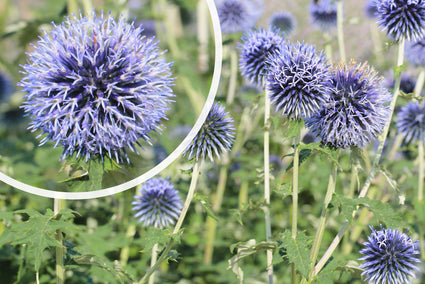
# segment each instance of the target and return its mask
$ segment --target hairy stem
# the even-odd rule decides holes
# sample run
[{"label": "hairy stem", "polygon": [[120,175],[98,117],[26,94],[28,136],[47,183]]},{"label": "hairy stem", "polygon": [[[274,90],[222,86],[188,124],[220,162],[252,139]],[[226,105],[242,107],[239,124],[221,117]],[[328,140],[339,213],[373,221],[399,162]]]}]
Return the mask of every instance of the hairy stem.
[{"label": "hairy stem", "polygon": [[[271,227],[270,204],[270,182],[269,145],[269,140],[270,118],[270,112],[271,104],[269,95],[266,90],[265,95],[265,99],[264,128],[264,194],[265,204],[264,208],[265,218],[266,240],[268,243],[271,239]],[[267,267],[269,284],[273,284],[273,270],[272,261],[273,255],[270,249],[266,251],[267,257]]]},{"label": "hairy stem", "polygon": [[[157,261],[158,255],[158,243],[155,243],[152,249],[151,258],[151,267],[153,267]],[[153,271],[149,278],[148,284],[154,284],[155,280],[155,271]]]},{"label": "hairy stem", "polygon": [[[64,261],[63,263],[64,257],[64,250],[62,237],[62,233],[60,229],[56,230],[56,239],[61,245],[60,247],[56,247],[56,283],[59,284],[64,284],[65,282],[65,274]],[[65,200],[57,199],[55,197],[54,202],[54,213],[55,215],[59,213],[59,211],[65,207],[64,204]]]},{"label": "hairy stem", "polygon": [[227,94],[226,103],[227,105],[231,105],[233,102],[235,96],[236,90],[237,81],[238,69],[238,56],[235,48],[231,48],[230,51],[230,74],[228,90]]},{"label": "hairy stem", "polygon": [[[319,225],[316,233],[311,252],[310,259],[310,271],[313,271],[314,266],[319,252],[320,246],[323,236],[328,215],[328,207],[332,199],[332,197],[335,191],[336,180],[337,174],[337,165],[334,163],[332,163],[331,173],[330,173],[327,190],[323,204],[321,215],[319,221]],[[312,280],[312,276],[310,276],[310,281]]]},{"label": "hairy stem", "polygon": [[[389,120],[387,123],[378,139],[380,143],[379,144],[375,158],[371,169],[358,197],[360,198],[365,197],[373,179],[379,167],[379,164],[383,149],[386,141],[394,110],[399,93],[400,89],[401,73],[400,69],[396,76],[394,91],[394,95],[390,105],[390,115]],[[313,271],[313,277],[318,274],[331,256],[333,252],[336,248],[349,226],[348,220],[347,219],[334,239],[330,246],[315,267]],[[397,67],[402,67],[404,60],[404,51],[405,39],[402,39],[399,44],[398,49]],[[352,212],[353,218],[356,214],[357,210]]]},{"label": "hairy stem", "polygon": [[[299,162],[299,146],[301,137],[299,132],[294,139],[294,144],[293,169],[293,173],[292,196],[292,222],[291,237],[295,240],[297,235],[298,205],[298,184]],[[293,262],[292,267],[292,283],[297,283],[297,277],[296,272],[295,265]]]},{"label": "hairy stem", "polygon": [[198,45],[199,43],[198,50],[198,70],[203,73],[208,70],[209,60],[208,53],[209,31],[209,15],[207,3],[206,1],[198,1],[197,8],[197,31]]},{"label": "hairy stem", "polygon": [[343,9],[343,1],[341,0],[337,0],[337,23],[338,43],[340,55],[340,57],[342,61],[346,61],[345,45],[344,40],[344,35],[343,24],[344,20]]},{"label": "hairy stem", "polygon": [[[194,164],[193,168],[192,177],[187,196],[181,213],[179,217],[173,230],[172,235],[176,235],[179,231],[185,218],[187,212],[193,198],[195,191],[200,171],[201,159]],[[146,283],[146,281],[150,276],[166,258],[175,241],[172,237],[164,250],[154,265],[150,268],[139,282],[139,284]]]}]

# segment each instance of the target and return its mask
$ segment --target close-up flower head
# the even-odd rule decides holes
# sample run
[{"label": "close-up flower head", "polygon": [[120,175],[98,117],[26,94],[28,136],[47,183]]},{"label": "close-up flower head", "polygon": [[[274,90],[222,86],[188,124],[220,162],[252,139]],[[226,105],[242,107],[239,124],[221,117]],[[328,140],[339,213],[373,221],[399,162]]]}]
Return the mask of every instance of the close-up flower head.
[{"label": "close-up flower head", "polygon": [[278,29],[283,32],[287,35],[292,33],[295,29],[297,24],[296,19],[293,14],[287,11],[279,11],[281,12],[276,12],[271,15],[270,20],[270,26]]},{"label": "close-up flower head", "polygon": [[323,144],[339,148],[358,147],[363,147],[370,142],[382,132],[389,119],[390,113],[389,104],[391,96],[387,89],[382,85],[382,80],[373,69],[365,63],[361,64],[352,62],[348,64],[341,63],[333,68],[332,75],[330,96],[328,101],[322,107],[320,111],[307,120],[306,124],[312,131],[316,135],[321,138]]},{"label": "close-up flower head", "polygon": [[361,273],[369,283],[384,284],[394,283],[396,284],[409,283],[414,274],[418,270],[419,258],[419,245],[417,241],[413,242],[411,238],[407,235],[407,231],[403,233],[396,229],[389,228],[385,229],[381,226],[381,230],[378,231],[371,227],[372,232],[368,238],[367,242],[362,243],[365,247],[359,252],[365,256],[358,259],[365,262],[358,266],[365,270]]},{"label": "close-up flower head", "polygon": [[322,51],[316,51],[315,46],[297,42],[296,44],[287,44],[270,56],[267,62],[268,67],[267,84],[267,91],[271,99],[271,103],[275,106],[276,111],[280,113],[285,117],[292,119],[303,119],[311,116],[318,111],[328,100],[330,89],[329,85],[331,78],[329,70],[328,60]]},{"label": "close-up flower head", "polygon": [[72,16],[40,37],[29,56],[28,63],[24,66],[23,77],[20,84],[26,94],[23,108],[32,120],[29,127],[33,132],[40,130],[43,137],[40,144],[44,144],[50,140],[64,148],[62,158],[74,155],[87,160],[99,154],[102,159],[105,155],[119,162],[128,161],[126,147],[135,152],[140,139],[150,144],[150,133],[160,131],[162,122],[166,116],[173,93],[170,87],[173,83],[170,70],[171,64],[166,62],[156,40],[141,35],[142,27],[135,27],[133,23],[128,24],[124,18],[116,20],[110,15],[103,15],[90,17]]},{"label": "close-up flower head", "polygon": [[142,184],[138,192],[134,197],[133,206],[132,210],[135,211],[134,217],[139,219],[138,221],[145,227],[153,226],[153,227],[162,229],[174,225],[180,214],[183,207],[182,201],[178,191],[174,187],[168,178],[157,177],[149,180]]},{"label": "close-up flower head", "polygon": [[402,136],[405,144],[413,143],[419,141],[425,142],[425,107],[422,103],[422,107],[418,102],[409,102],[408,104],[402,107],[398,113],[397,121],[397,125],[398,131]]},{"label": "close-up flower head", "polygon": [[221,154],[230,150],[234,141],[235,130],[234,127],[233,120],[225,110],[224,106],[217,103],[215,103],[211,109],[203,125],[200,130],[186,150],[184,155],[188,157],[189,160],[194,159],[199,160],[203,160],[208,157],[212,162],[216,158],[220,158]]},{"label": "close-up flower head", "polygon": [[425,0],[375,0],[376,10],[375,16],[376,15],[379,26],[385,30],[388,36],[397,41],[399,41],[403,38],[413,41],[419,40],[425,36]]},{"label": "close-up flower head", "polygon": [[230,34],[240,32],[244,32],[254,27],[261,14],[258,10],[255,4],[250,0],[217,0],[217,10],[221,26],[221,30],[223,34]]},{"label": "close-up flower head", "polygon": [[242,75],[250,82],[258,85],[259,86],[264,86],[264,81],[266,80],[267,58],[277,50],[281,48],[284,44],[284,38],[283,33],[276,29],[265,29],[261,28],[252,30],[244,35],[241,39],[242,41],[238,47],[240,51],[239,65]]},{"label": "close-up flower head", "polygon": [[318,28],[324,31],[327,31],[337,26],[337,8],[335,0],[321,0],[319,1],[311,1],[310,6],[310,14],[313,25]]}]

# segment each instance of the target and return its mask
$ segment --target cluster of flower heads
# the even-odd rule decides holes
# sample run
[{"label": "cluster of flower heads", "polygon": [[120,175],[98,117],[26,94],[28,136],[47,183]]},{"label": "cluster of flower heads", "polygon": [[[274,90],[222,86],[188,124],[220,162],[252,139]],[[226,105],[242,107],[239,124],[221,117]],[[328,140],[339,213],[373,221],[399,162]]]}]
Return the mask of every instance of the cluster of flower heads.
[{"label": "cluster of flower heads", "polygon": [[244,35],[242,38],[242,42],[238,46],[241,52],[239,60],[239,65],[242,75],[249,81],[260,86],[264,86],[267,66],[267,58],[277,50],[281,48],[284,44],[284,40],[283,33],[276,29],[265,29],[261,28],[252,30]]},{"label": "cluster of flower heads", "polygon": [[310,5],[310,13],[313,25],[322,30],[327,31],[337,26],[337,6],[335,0],[322,0],[318,1],[312,1]]},{"label": "cluster of flower heads", "polygon": [[315,46],[299,43],[293,44],[286,44],[269,56],[267,63],[268,68],[267,73],[267,89],[273,104],[278,112],[281,112],[283,116],[293,119],[302,119],[310,117],[315,113],[320,110],[321,106],[327,102],[330,90],[330,82],[331,78],[326,57],[323,52],[317,52]]},{"label": "cluster of flower heads", "polygon": [[234,139],[234,129],[233,120],[225,110],[224,106],[215,103],[211,109],[202,127],[186,150],[184,154],[189,159],[204,160],[207,156],[212,162],[216,156],[216,158],[220,158],[221,154],[231,149]]},{"label": "cluster of flower heads", "polygon": [[414,66],[418,67],[419,66],[424,67],[425,65],[425,38],[424,38],[420,40],[415,42],[416,41],[410,41],[406,42],[405,49],[405,57],[408,62]]},{"label": "cluster of flower heads", "polygon": [[375,0],[376,10],[375,16],[376,16],[380,27],[384,29],[390,37],[397,41],[401,40],[403,38],[414,41],[419,40],[425,36],[425,0]]},{"label": "cluster of flower heads", "polygon": [[40,141],[41,145],[50,140],[64,147],[62,159],[68,156],[84,157],[87,160],[98,154],[103,159],[105,154],[119,162],[128,161],[125,147],[137,152],[135,146],[139,144],[138,138],[150,142],[150,131],[159,131],[173,94],[170,87],[173,83],[170,71],[171,64],[166,62],[155,40],[141,35],[142,28],[126,23],[125,19],[114,20],[110,15],[105,17],[101,14],[90,17],[69,18],[59,26],[54,26],[51,32],[45,32],[30,55],[28,64],[24,66],[24,77],[20,83],[26,93],[23,108],[33,119],[30,125],[32,131],[41,130],[46,136]]},{"label": "cluster of flower heads", "polygon": [[134,196],[133,206],[132,210],[136,212],[134,217],[139,219],[143,226],[147,227],[151,226],[162,229],[173,225],[178,218],[183,207],[181,198],[178,192],[168,178],[157,177],[159,178],[153,178],[142,184],[137,195]]},{"label": "cluster of flower heads", "polygon": [[381,230],[377,231],[372,227],[370,227],[372,231],[367,242],[363,243],[365,247],[359,252],[365,256],[358,259],[365,262],[359,266],[364,270],[362,274],[369,283],[383,284],[390,283],[398,284],[409,283],[409,279],[415,276],[414,272],[418,270],[417,264],[420,263],[419,256],[419,242],[413,242],[407,234],[391,228],[383,229],[381,224]]},{"label": "cluster of flower heads", "polygon": [[403,137],[403,142],[406,144],[413,143],[419,141],[425,142],[425,105],[420,106],[418,102],[409,102],[406,106],[402,107],[398,113],[398,118],[397,123],[398,131]]},{"label": "cluster of flower heads", "polygon": [[244,32],[252,28],[261,15],[255,3],[250,0],[218,0],[217,6],[217,10],[220,22],[221,28],[222,33],[226,34],[230,34],[238,32]]},{"label": "cluster of flower heads", "polygon": [[287,35],[291,33],[295,30],[297,23],[295,17],[290,12],[286,11],[279,11],[281,12],[276,12],[271,15],[269,25],[278,29],[283,32]]},{"label": "cluster of flower heads", "polygon": [[310,128],[315,135],[321,137],[322,143],[331,146],[340,148],[355,147],[363,147],[382,132],[389,119],[390,113],[389,103],[391,100],[391,96],[387,89],[381,84],[381,78],[377,76],[376,72],[366,64],[358,64],[352,62],[349,64],[340,64],[334,67],[332,72],[331,89],[329,100],[323,106],[320,111],[315,114],[306,121],[306,125]]}]

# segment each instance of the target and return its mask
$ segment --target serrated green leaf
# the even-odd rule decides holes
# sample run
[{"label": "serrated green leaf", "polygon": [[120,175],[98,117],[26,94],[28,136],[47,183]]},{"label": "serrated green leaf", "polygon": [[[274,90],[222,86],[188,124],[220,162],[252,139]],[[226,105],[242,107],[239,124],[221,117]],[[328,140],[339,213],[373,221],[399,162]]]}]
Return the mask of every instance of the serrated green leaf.
[{"label": "serrated green leaf", "polygon": [[[300,150],[299,157],[299,166],[305,161],[309,158],[312,152],[312,150],[308,149],[302,149],[304,150]],[[286,172],[293,168],[293,161],[291,161],[287,168],[285,170]],[[293,153],[291,154],[283,156],[285,157],[292,156],[293,158],[294,154]]]},{"label": "serrated green leaf", "polygon": [[[163,245],[167,243],[171,238],[171,231],[167,229],[163,230],[150,227],[142,237],[142,242],[144,245],[142,252],[146,253],[150,253],[150,252],[155,244]],[[177,242],[179,241],[178,239]]]},{"label": "serrated green leaf", "polygon": [[255,239],[252,239],[246,242],[239,242],[230,246],[230,249],[232,253],[236,248],[237,252],[232,258],[228,260],[229,265],[228,265],[227,269],[232,269],[232,270],[240,281],[240,283],[243,283],[244,275],[239,262],[244,258],[251,255],[263,253],[268,250],[272,250],[276,249],[276,244],[273,242],[261,242],[257,244]]},{"label": "serrated green leaf", "polygon": [[200,203],[206,212],[208,216],[212,218],[216,221],[220,220],[218,218],[212,210],[208,201],[208,197],[203,195],[195,194],[194,199],[200,201]]},{"label": "serrated green leaf", "polygon": [[304,232],[299,232],[297,235],[295,240],[291,237],[291,233],[288,229],[281,235],[282,247],[286,249],[286,254],[290,263],[294,263],[296,270],[298,270],[304,278],[307,278],[309,273],[310,253],[310,247],[311,239],[304,234]]},{"label": "serrated green leaf", "polygon": [[69,230],[76,229],[76,226],[68,221],[74,218],[74,214],[72,210],[66,209],[60,211],[60,214],[55,216],[52,210],[48,209],[44,215],[34,210],[19,210],[14,213],[21,214],[27,214],[30,218],[25,222],[12,224],[0,237],[0,246],[9,243],[12,245],[19,245],[26,244],[29,250],[34,254],[35,258],[34,266],[36,271],[38,271],[40,267],[44,250],[50,247],[58,247],[63,246],[56,239],[56,230],[68,231]]},{"label": "serrated green leaf", "polygon": [[288,196],[292,195],[292,185],[288,183],[281,183],[283,184],[279,184],[272,190],[276,193],[281,196],[282,199],[284,199]]},{"label": "serrated green leaf", "polygon": [[343,196],[338,194],[334,194],[333,199],[332,197],[331,205],[339,209],[340,213],[342,213],[345,218],[351,223],[353,219],[352,215],[354,210],[356,210],[356,209],[359,204],[357,200]]},{"label": "serrated green leaf", "polygon": [[288,130],[286,134],[287,139],[289,139],[297,136],[302,129],[303,129],[305,122],[304,120],[289,120],[288,123]]}]

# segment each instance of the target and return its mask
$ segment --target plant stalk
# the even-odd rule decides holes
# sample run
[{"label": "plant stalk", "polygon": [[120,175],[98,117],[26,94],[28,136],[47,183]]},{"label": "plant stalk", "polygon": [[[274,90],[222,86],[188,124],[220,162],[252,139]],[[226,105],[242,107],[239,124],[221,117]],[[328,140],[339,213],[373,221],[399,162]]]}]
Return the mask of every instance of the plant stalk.
[{"label": "plant stalk", "polygon": [[[60,229],[56,230],[56,240],[60,243],[61,247],[56,247],[56,283],[59,284],[64,284],[65,282],[65,278],[64,257],[64,249],[63,244],[62,233]],[[57,199],[55,197],[54,202],[54,213],[55,215],[59,213],[59,211],[65,207],[64,204],[65,200]]]},{"label": "plant stalk", "polygon": [[[185,217],[194,195],[196,188],[197,182],[199,177],[200,169],[202,161],[200,160],[195,162],[193,169],[191,181],[188,193],[180,215],[173,230],[172,235],[176,235],[179,232]],[[166,258],[175,241],[172,237],[164,250],[156,262],[146,273],[138,283],[141,284],[146,283],[146,281],[158,267]]]},{"label": "plant stalk", "polygon": [[[321,215],[319,221],[319,225],[315,237],[310,257],[310,271],[313,271],[316,262],[324,232],[329,211],[328,210],[329,205],[332,199],[332,197],[335,192],[336,181],[337,173],[337,165],[334,163],[332,163],[331,173],[330,173],[327,190],[323,204]],[[312,280],[312,276],[310,276],[310,281]]]},{"label": "plant stalk", "polygon": [[[299,147],[301,136],[299,132],[294,139],[294,145],[293,168],[293,173],[292,196],[292,222],[291,237],[296,241],[297,231],[298,206],[298,186],[299,164]],[[297,283],[297,277],[296,272],[295,265],[293,262],[292,267],[292,283]]]},{"label": "plant stalk", "polygon": [[228,90],[226,101],[226,105],[231,105],[233,102],[235,97],[237,81],[238,69],[238,56],[235,48],[231,48],[230,51],[230,74]]},{"label": "plant stalk", "polygon": [[[359,194],[359,198],[365,197],[378,169],[379,164],[382,153],[387,137],[393,114],[397,99],[399,95],[400,88],[401,74],[400,69],[397,75],[395,73],[396,77],[394,91],[394,95],[390,105],[390,117],[379,138],[379,144],[375,158],[372,167],[364,184]],[[334,239],[322,258],[320,260],[315,267],[313,271],[313,277],[318,274],[323,267],[331,256],[333,252],[336,248],[349,226],[348,220],[346,220],[337,235]],[[404,59],[404,53],[405,39],[402,39],[399,44],[398,49],[397,66],[399,69],[403,65]],[[352,216],[355,217],[357,210],[354,210]]]},{"label": "plant stalk", "polygon": [[346,60],[345,46],[344,39],[344,32],[343,27],[344,17],[343,12],[344,14],[343,7],[343,2],[342,0],[338,0],[336,1],[337,5],[337,27],[338,39],[338,43],[340,55],[341,60],[345,62]]},{"label": "plant stalk", "polygon": [[[264,194],[265,204],[264,208],[265,218],[266,240],[267,242],[271,241],[272,234],[271,231],[270,198],[270,157],[269,148],[270,112],[271,104],[269,95],[267,91],[265,93],[265,102],[264,125]],[[272,261],[273,255],[272,250],[268,249],[266,252],[267,256],[267,264],[268,278],[269,284],[273,284],[273,268]]]},{"label": "plant stalk", "polygon": [[[152,249],[151,258],[151,267],[153,267],[157,261],[158,255],[158,243],[155,243]],[[148,284],[154,284],[155,280],[155,271],[153,271],[149,278]]]}]

